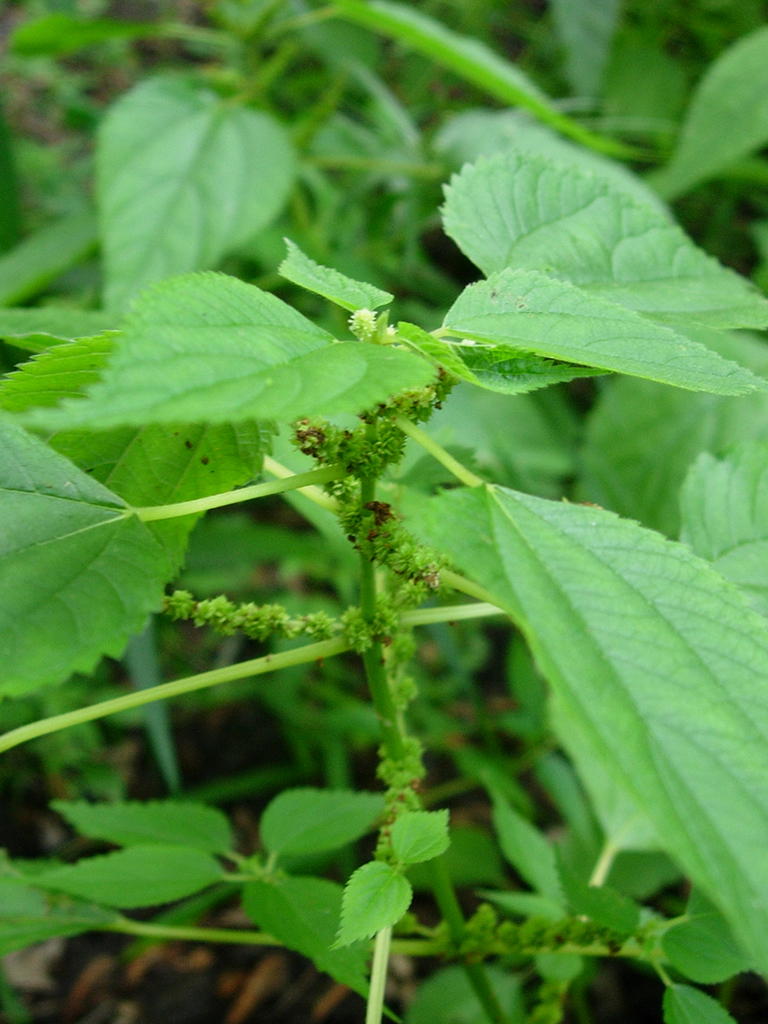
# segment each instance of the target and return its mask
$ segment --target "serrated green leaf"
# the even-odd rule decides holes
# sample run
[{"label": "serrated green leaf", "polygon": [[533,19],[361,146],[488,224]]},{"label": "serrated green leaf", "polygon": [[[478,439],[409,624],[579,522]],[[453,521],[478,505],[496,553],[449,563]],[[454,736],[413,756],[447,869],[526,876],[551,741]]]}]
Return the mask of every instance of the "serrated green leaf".
[{"label": "serrated green leaf", "polygon": [[456,348],[467,368],[471,372],[479,386],[504,394],[514,395],[526,393],[558,383],[568,382],[579,378],[600,376],[610,371],[570,365],[564,362],[555,363],[550,360],[503,345],[486,346],[481,344],[465,341]]},{"label": "serrated green leaf", "polygon": [[74,864],[58,867],[36,874],[34,878],[35,885],[40,887],[124,909],[158,905],[189,896],[223,879],[223,870],[213,857],[197,849],[176,845],[149,844],[132,846],[124,850],[83,859]]},{"label": "serrated green leaf", "polygon": [[605,371],[554,363],[549,360],[502,345],[483,346],[471,341],[449,342],[436,338],[415,325],[399,322],[398,334],[405,339],[411,348],[454,376],[484,388],[506,394],[521,394],[556,383],[568,381],[579,377],[599,375]]},{"label": "serrated green leaf", "polygon": [[618,186],[611,175],[582,169],[577,162],[507,150],[463,168],[447,188],[444,220],[447,233],[487,275],[507,268],[536,270],[568,280],[590,293],[659,319],[693,321],[719,327],[759,327],[768,325],[768,300],[748,281],[699,249],[665,212],[650,203],[642,203]]},{"label": "serrated green leaf", "polygon": [[299,855],[318,853],[339,848],[367,833],[384,810],[383,798],[379,794],[354,792],[341,790],[322,790],[308,787],[285,791],[274,798],[263,813],[260,823],[260,838],[265,848],[272,854]]},{"label": "serrated green leaf", "polygon": [[95,310],[82,310],[65,307],[46,306],[34,308],[0,308],[0,338],[28,351],[39,352],[58,342],[93,336],[117,326],[118,320],[113,314]]},{"label": "serrated green leaf", "polygon": [[106,281],[105,304],[110,309],[123,309],[138,291],[152,281],[188,271],[214,267],[226,253],[241,245],[278,215],[292,186],[295,170],[295,156],[285,129],[265,112],[236,105],[182,79],[160,77],[144,81],[120,98],[109,110],[99,132],[97,155],[97,193],[102,229]]},{"label": "serrated green leaf", "polygon": [[83,337],[56,345],[36,356],[0,381],[0,407],[8,412],[22,412],[35,407],[53,407],[66,398],[80,397],[87,388],[97,382],[115,345],[117,332],[110,332],[91,337]]},{"label": "serrated green leaf", "polygon": [[393,392],[426,384],[435,374],[431,365],[418,356],[394,348],[353,342],[333,344],[331,336],[277,298],[237,279],[211,272],[177,277],[147,290],[134,306],[101,380],[90,391],[86,399],[65,402],[60,409],[27,414],[30,423],[53,429],[83,427],[104,429],[113,426],[198,421],[235,423],[254,418],[291,420],[300,415],[358,412],[387,399]]},{"label": "serrated green leaf", "polygon": [[291,240],[286,238],[288,253],[278,269],[281,276],[307,290],[321,295],[345,309],[352,311],[365,308],[372,310],[392,302],[395,296],[370,284],[352,279],[336,270],[318,264],[307,256]]},{"label": "serrated green leaf", "polygon": [[341,921],[335,947],[344,947],[357,940],[371,937],[384,928],[397,922],[408,909],[413,895],[411,886],[407,879],[392,866],[380,861],[372,861],[359,868],[353,873],[344,889],[341,913]]},{"label": "serrated green leaf", "polygon": [[[635,379],[614,380],[603,391],[587,419],[584,445],[581,452],[583,471],[580,496],[676,538],[680,523],[679,493],[689,467],[702,450],[722,455],[735,442],[768,436],[768,395],[759,391],[737,399],[686,392]],[[763,376],[768,372],[768,348],[762,338],[700,330],[690,335]]]},{"label": "serrated green leaf", "polygon": [[655,827],[661,845],[717,905],[760,970],[768,963],[768,862],[763,854],[768,842],[768,776],[768,702],[764,683],[768,670],[768,633],[763,620],[736,589],[686,548],[602,510],[550,501],[497,488],[446,492],[422,507],[416,526],[428,541],[446,552],[508,611],[525,635],[570,731],[560,735],[567,748],[570,734],[579,735],[579,749],[570,750],[578,767],[589,756],[606,765]]},{"label": "serrated green leaf", "polygon": [[736,944],[725,920],[713,905],[694,891],[687,909],[687,920],[674,926],[664,933],[661,944],[664,954],[676,969],[695,982],[703,984],[713,984],[721,982],[749,968],[748,960]]},{"label": "serrated green leaf", "polygon": [[190,847],[210,853],[227,853],[232,847],[232,837],[227,817],[217,809],[190,802],[185,803],[171,800],[142,802],[134,801],[119,801],[109,804],[95,804],[84,801],[72,801],[56,800],[50,805],[82,834],[92,838],[105,840],[123,846],[154,843]]},{"label": "serrated green leaf", "polygon": [[506,269],[466,288],[445,316],[445,329],[452,334],[482,342],[506,346],[548,357],[641,377],[689,389],[726,394],[741,394],[766,387],[763,381],[739,365],[725,361],[713,351],[664,326],[655,323],[622,306],[590,294],[569,283],[535,271]]},{"label": "serrated green leaf", "polygon": [[12,249],[0,256],[0,306],[10,306],[20,303],[42,291],[47,284],[79,261],[95,248],[98,238],[96,219],[91,211],[68,215],[44,227],[24,239]]},{"label": "serrated green leaf", "polygon": [[436,151],[449,158],[455,170],[474,163],[481,157],[490,157],[500,150],[510,149],[531,157],[541,157],[560,162],[587,173],[595,173],[611,182],[613,188],[630,196],[641,204],[654,207],[665,216],[669,217],[668,209],[654,190],[625,166],[583,146],[576,145],[520,110],[493,110],[481,108],[465,110],[449,118],[433,137],[432,144]]},{"label": "serrated green leaf", "polygon": [[[450,830],[450,845],[444,855],[445,866],[454,885],[458,887],[473,887],[479,885],[491,885],[500,886],[504,884],[504,871],[497,845],[487,831],[473,826],[464,826]],[[408,868],[407,875],[415,891],[431,890],[431,872],[426,863]]]},{"label": "serrated green leaf", "polygon": [[676,984],[665,989],[663,1001],[664,1024],[737,1024],[721,1004],[699,990],[686,985]]},{"label": "serrated green leaf", "polygon": [[638,905],[620,893],[608,886],[600,886],[588,885],[580,879],[561,861],[560,866],[560,877],[566,899],[570,908],[575,914],[588,917],[597,924],[623,935],[633,934],[638,927],[640,919],[640,909]]},{"label": "serrated green leaf", "polygon": [[762,27],[738,40],[712,63],[697,87],[685,116],[676,148],[668,165],[650,177],[650,182],[666,198],[671,199],[688,191],[701,182],[716,176],[730,165],[763,146],[768,139],[768,28]]},{"label": "serrated green leaf", "polygon": [[558,873],[554,849],[540,832],[521,815],[499,794],[493,794],[493,820],[503,855],[526,882],[540,894],[559,904],[563,903],[563,895]]},{"label": "serrated green leaf", "polygon": [[569,81],[576,94],[589,97],[597,95],[602,79],[611,43],[619,18],[620,0],[553,0],[552,11],[556,30],[565,52],[565,71]]},{"label": "serrated green leaf", "polygon": [[448,832],[448,810],[431,812],[403,812],[390,828],[390,836],[395,857],[403,864],[415,864],[430,860],[446,852],[450,844]]},{"label": "serrated green leaf", "polygon": [[[253,478],[261,469],[264,451],[268,448],[271,430],[267,424],[245,423],[206,426],[199,424],[152,425],[140,428],[118,428],[103,432],[67,430],[48,436],[48,443],[135,508],[190,500],[228,490]],[[0,383],[0,408],[17,412],[53,405],[66,398],[79,397],[98,380],[114,347],[114,335],[104,335],[57,346],[24,364]],[[150,532],[158,538],[167,551],[173,566],[179,566],[189,533],[199,517],[191,516],[149,523]]]},{"label": "serrated green leaf", "polygon": [[723,461],[703,452],[691,467],[681,492],[682,538],[700,556],[712,562],[715,569],[725,577],[738,585],[753,597],[755,605],[763,614],[768,614],[768,441],[745,443],[731,449]]},{"label": "serrated green leaf", "polygon": [[247,884],[243,891],[243,908],[254,923],[292,949],[310,958],[318,968],[362,995],[367,996],[368,987],[365,974],[368,957],[367,944],[356,943],[343,949],[332,949],[341,913],[342,887],[330,881],[316,878],[287,877],[274,882],[256,881]]},{"label": "serrated green leaf", "polygon": [[172,571],[164,549],[150,531],[135,517],[126,515],[125,506],[118,497],[38,440],[9,422],[0,419],[0,693],[19,694],[46,683],[58,682],[74,671],[89,672],[102,654],[120,655],[130,634],[141,630],[148,614],[161,605],[164,584]]}]

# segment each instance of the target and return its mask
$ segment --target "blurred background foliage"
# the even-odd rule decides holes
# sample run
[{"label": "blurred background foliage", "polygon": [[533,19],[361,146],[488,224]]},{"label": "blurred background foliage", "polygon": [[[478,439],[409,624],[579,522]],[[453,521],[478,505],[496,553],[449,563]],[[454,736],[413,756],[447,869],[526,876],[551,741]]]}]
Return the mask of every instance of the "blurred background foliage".
[{"label": "blurred background foliage", "polygon": [[[346,329],[340,313],[276,275],[287,235],[316,260],[395,293],[395,315],[432,329],[475,271],[440,228],[441,187],[462,163],[507,145],[559,145],[553,133],[407,47],[300,0],[31,0],[0,7],[0,306],[54,306],[89,311],[110,304],[110,274],[119,287],[113,310],[128,303],[131,288],[103,255],[120,249],[95,182],[97,156],[127,105],[158,81],[267,114],[283,131],[291,149],[266,224],[199,265],[214,267],[275,292],[336,332]],[[294,783],[371,788],[378,728],[359,670],[350,658],[229,685],[43,738],[0,758],[0,784],[7,811],[0,819],[0,844],[22,857],[60,849],[67,836],[45,805],[51,797],[144,798],[179,792],[229,807],[245,850],[257,844],[258,811],[274,793]],[[599,378],[509,398],[462,386],[428,427],[438,441],[488,478],[535,494],[594,501],[676,537],[679,527],[678,492],[687,468],[701,450],[721,451],[734,440],[768,435],[766,398],[730,399],[679,391],[638,380]],[[601,837],[578,782],[548,730],[544,690],[522,642],[508,627],[492,623],[420,628],[415,666],[419,690],[412,721],[428,750],[427,805],[452,800],[452,824],[462,833],[449,854],[458,885],[499,885],[504,878],[483,787],[495,788],[543,827],[568,836],[563,847],[575,865],[593,864]],[[646,159],[631,166],[642,174],[668,159],[692,91],[710,64],[736,40],[766,24],[768,4],[757,0],[595,0],[596,26],[585,36],[571,0],[419,0],[409,6],[505,55],[584,127],[639,149]],[[209,514],[195,529],[180,584],[201,598],[224,592],[235,600],[279,601],[299,613],[325,609],[336,615],[356,599],[355,562],[333,518],[296,493],[249,509]],[[0,731],[120,692],[261,654],[265,645],[160,619],[132,644],[123,663],[104,661],[92,679],[77,677],[56,688],[0,705]],[[673,205],[680,222],[706,250],[768,289],[768,165],[756,157],[750,173],[725,173],[688,191]],[[659,854],[622,854],[610,875],[614,885],[642,898],[659,891],[672,909],[681,905],[673,867]],[[429,491],[446,482],[440,465],[411,448],[389,487],[395,496],[399,480]],[[768,376],[768,355],[761,337],[709,339]],[[0,344],[0,368],[6,373],[30,354],[9,328]],[[234,186],[226,177],[207,180],[213,219]],[[275,439],[275,457],[292,466],[302,464],[284,437]],[[342,877],[354,866],[349,850],[333,869]]]}]

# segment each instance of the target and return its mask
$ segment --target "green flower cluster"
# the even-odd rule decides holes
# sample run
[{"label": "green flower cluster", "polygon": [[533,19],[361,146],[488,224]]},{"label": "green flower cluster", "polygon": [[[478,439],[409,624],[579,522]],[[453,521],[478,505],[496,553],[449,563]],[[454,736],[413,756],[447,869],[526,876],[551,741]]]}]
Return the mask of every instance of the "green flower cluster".
[{"label": "green flower cluster", "polygon": [[216,632],[226,636],[240,631],[253,640],[263,641],[273,634],[289,639],[304,635],[320,640],[332,638],[342,632],[342,624],[322,611],[295,618],[282,606],[274,604],[258,605],[252,602],[236,604],[223,595],[210,599],[198,601],[187,591],[177,590],[165,598],[163,612],[175,620],[192,619],[196,626],[210,625]]},{"label": "green flower cluster", "polygon": [[567,917],[555,922],[545,918],[531,917],[520,923],[505,920],[500,922],[496,911],[488,904],[482,904],[467,924],[466,936],[458,952],[464,959],[479,960],[489,956],[522,955],[534,955],[538,953],[565,951],[590,955],[608,956],[620,954],[628,942],[637,943],[642,935],[628,937],[582,917]]}]

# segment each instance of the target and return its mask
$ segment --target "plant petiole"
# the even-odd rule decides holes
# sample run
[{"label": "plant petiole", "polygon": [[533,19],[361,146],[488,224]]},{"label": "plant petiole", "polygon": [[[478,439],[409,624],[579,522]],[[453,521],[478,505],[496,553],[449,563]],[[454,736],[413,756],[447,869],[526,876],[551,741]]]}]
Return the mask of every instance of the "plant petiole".
[{"label": "plant petiole", "polygon": [[445,622],[453,622],[497,615],[507,615],[505,611],[494,604],[487,602],[478,602],[469,604],[450,606],[428,607],[404,613],[400,620],[403,625],[407,627]]},{"label": "plant petiole", "polygon": [[365,1024],[380,1024],[382,1018],[386,979],[392,933],[392,925],[383,929],[376,935],[370,979],[370,985],[366,1011]]},{"label": "plant petiole", "polygon": [[[315,485],[295,487],[301,493],[316,504],[334,513],[338,513],[341,507],[337,501]],[[265,471],[280,479],[293,479],[298,475],[269,456],[264,456],[263,467]],[[337,478],[342,479],[345,474]]]},{"label": "plant petiole", "polygon": [[264,674],[284,668],[327,658],[347,651],[350,645],[342,638],[334,638],[287,651],[273,654],[202,673],[138,691],[72,711],[36,721],[9,731],[0,736],[0,753],[33,739],[76,725],[137,707],[158,700],[178,696],[223,683]]},{"label": "plant petiole", "polygon": [[401,415],[397,415],[392,420],[400,430],[415,441],[463,483],[467,486],[472,488],[484,485],[485,481],[473,473],[459,462],[427,434],[413,423]]},{"label": "plant petiole", "polygon": [[297,489],[305,491],[309,486],[343,478],[348,474],[341,465],[334,465],[305,473],[284,475],[281,479],[253,485],[193,500],[165,505],[136,508],[130,510],[140,519],[145,522],[174,518],[204,512],[208,510]]}]

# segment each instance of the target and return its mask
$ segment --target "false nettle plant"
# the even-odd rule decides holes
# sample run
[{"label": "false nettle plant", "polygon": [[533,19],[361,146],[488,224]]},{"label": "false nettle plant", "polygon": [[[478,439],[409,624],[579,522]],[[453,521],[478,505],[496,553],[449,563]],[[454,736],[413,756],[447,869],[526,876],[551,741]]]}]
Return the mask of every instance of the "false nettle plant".
[{"label": "false nettle plant", "polygon": [[[349,316],[349,337],[337,338],[276,297],[224,274],[205,272],[172,277],[141,292],[116,330],[53,344],[7,377],[0,387],[0,573],[0,691],[9,700],[93,668],[103,655],[117,657],[153,612],[261,640],[288,639],[279,651],[21,726],[0,737],[0,751],[63,728],[200,689],[271,672],[335,657],[361,657],[381,733],[378,793],[293,789],[276,796],[260,820],[261,854],[240,854],[223,813],[193,802],[53,803],[80,834],[121,848],[70,863],[6,861],[0,875],[0,953],[49,937],[101,930],[158,938],[286,945],[368,999],[367,1024],[381,1020],[390,950],[453,961],[488,1021],[558,1022],[569,986],[589,958],[626,957],[652,967],[665,982],[665,1021],[720,1024],[733,1018],[702,989],[744,970],[768,971],[768,603],[755,560],[768,535],[764,495],[768,450],[745,444],[723,460],[701,456],[684,487],[682,544],[594,505],[548,500],[485,482],[422,428],[459,383],[512,396],[578,378],[617,374],[717,396],[745,396],[767,390],[765,380],[723,355],[731,329],[768,327],[768,302],[751,284],[698,249],[641,181],[562,148],[550,156],[507,150],[463,168],[446,190],[444,229],[485,276],[462,292],[435,331],[387,319],[392,295],[313,262],[289,241],[282,277],[342,308]],[[498,789],[492,789],[494,824],[503,853],[528,890],[485,890],[477,913],[465,920],[446,866],[448,811],[425,809],[421,801],[422,749],[407,712],[416,690],[408,668],[419,624],[509,615],[548,683],[552,726],[583,780],[604,834],[602,852],[585,875]],[[189,534],[206,510],[298,490],[336,520],[359,558],[359,602],[337,618],[174,591]],[[669,919],[605,884],[619,851],[664,850],[693,884],[686,913]],[[200,928],[167,916],[137,920],[123,912],[197,897],[235,885],[254,930]],[[297,870],[298,858],[334,851],[376,830],[374,857],[340,884]],[[410,486],[396,472],[409,442],[420,445],[456,479],[434,495]],[[410,911],[414,868],[426,873],[442,922],[428,928]],[[531,960],[542,979],[528,1016],[504,969]],[[272,459],[270,445],[276,431],[289,436],[308,465],[295,473]]]}]

